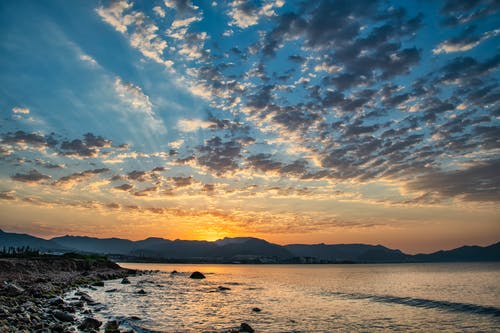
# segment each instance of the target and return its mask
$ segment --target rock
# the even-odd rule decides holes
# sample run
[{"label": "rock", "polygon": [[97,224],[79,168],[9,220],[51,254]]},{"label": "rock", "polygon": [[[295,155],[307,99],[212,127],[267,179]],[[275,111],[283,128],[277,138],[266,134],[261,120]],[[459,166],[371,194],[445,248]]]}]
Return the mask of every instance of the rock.
[{"label": "rock", "polygon": [[173,275],[178,274],[178,271],[174,270],[169,274]]},{"label": "rock", "polygon": [[145,295],[147,293],[143,290],[145,289],[139,289],[141,290],[137,291],[137,294]]},{"label": "rock", "polygon": [[53,316],[57,319],[64,322],[73,322],[75,321],[75,317],[69,313],[64,311],[58,310],[56,310],[52,312]]},{"label": "rock", "polygon": [[204,279],[206,278],[205,275],[200,272],[196,271],[194,272],[190,275],[191,280],[192,279]]},{"label": "rock", "polygon": [[78,329],[85,331],[99,330],[99,328],[102,324],[102,322],[94,318],[90,317],[85,317],[84,319],[78,327]]},{"label": "rock", "polygon": [[243,332],[252,333],[256,332],[254,330],[249,324],[245,323],[241,323],[240,327],[238,332]]},{"label": "rock", "polygon": [[260,312],[263,310],[259,309],[261,308],[256,307],[252,308],[252,311],[255,312]]},{"label": "rock", "polygon": [[80,300],[81,300],[88,303],[95,303],[93,299],[87,294],[85,293],[81,293]]},{"label": "rock", "polygon": [[114,320],[111,320],[106,323],[104,327],[104,332],[107,333],[118,333],[120,332],[118,326],[119,328],[119,324],[118,321]]},{"label": "rock", "polygon": [[136,316],[130,316],[129,319],[132,320],[142,320],[140,317]]},{"label": "rock", "polygon": [[3,294],[9,296],[16,296],[21,295],[24,291],[24,289],[20,287],[13,283],[11,283],[4,281],[4,285],[2,289],[0,289],[1,294]]},{"label": "rock", "polygon": [[93,283],[92,282],[92,286],[100,287],[104,287],[104,282],[102,281],[97,281]]},{"label": "rock", "polygon": [[61,333],[65,332],[65,329],[63,325],[59,324],[55,324],[51,326],[49,332],[54,332]]},{"label": "rock", "polygon": [[231,288],[222,286],[218,286],[218,290],[220,291],[224,291],[231,290]]},{"label": "rock", "polygon": [[48,300],[48,303],[53,306],[62,305],[66,302],[60,297],[53,297]]},{"label": "rock", "polygon": [[112,293],[117,291],[117,289],[115,288],[107,290],[104,292],[108,293]]},{"label": "rock", "polygon": [[130,284],[130,282],[128,278],[126,277],[124,277],[121,282],[121,284]]},{"label": "rock", "polygon": [[74,301],[76,302],[71,302],[70,305],[76,308],[82,309],[84,306],[84,302],[82,301]]}]

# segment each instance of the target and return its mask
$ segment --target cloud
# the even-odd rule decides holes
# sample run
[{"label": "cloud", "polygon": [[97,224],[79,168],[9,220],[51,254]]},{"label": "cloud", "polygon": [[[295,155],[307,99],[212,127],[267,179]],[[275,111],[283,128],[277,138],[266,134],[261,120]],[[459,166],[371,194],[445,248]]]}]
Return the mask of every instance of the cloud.
[{"label": "cloud", "polygon": [[49,147],[55,146],[58,142],[52,135],[48,136],[48,137],[42,134],[36,133],[28,133],[24,131],[20,130],[13,133],[7,133],[2,135],[2,144],[23,144],[35,146],[42,146]]},{"label": "cloud", "polygon": [[79,58],[83,61],[88,63],[93,66],[97,66],[98,64],[96,60],[90,56],[86,54],[81,54]]},{"label": "cloud", "polygon": [[492,37],[496,36],[500,33],[500,29],[490,31],[486,32],[479,36],[470,36],[470,30],[466,30],[463,34],[457,37],[441,42],[433,51],[434,54],[448,53],[461,52],[469,51],[477,46],[482,42]]},{"label": "cloud", "polygon": [[441,171],[424,175],[408,183],[408,188],[415,191],[434,192],[443,197],[460,197],[467,201],[500,201],[500,175],[498,171],[500,167],[500,159],[485,161],[461,170],[451,171]]},{"label": "cloud", "polygon": [[168,68],[172,66],[172,60],[164,59],[163,52],[167,46],[167,42],[158,35],[159,28],[148,19],[145,14],[139,11],[129,11],[133,8],[132,4],[125,0],[119,0],[111,3],[108,7],[98,7],[96,11],[106,23],[110,24],[116,30],[128,37],[130,45],[138,50],[144,56]]},{"label": "cloud", "polygon": [[211,127],[215,125],[213,122],[196,119],[180,119],[177,124],[177,126],[181,131],[186,132],[191,132],[195,131],[199,129],[206,129]]},{"label": "cloud", "polygon": [[174,183],[177,188],[181,187],[185,187],[190,185],[194,182],[192,176],[187,176],[189,177],[174,177],[170,178]]},{"label": "cloud", "polygon": [[15,175],[11,176],[11,179],[22,182],[31,183],[38,183],[51,178],[50,176],[46,175],[43,174],[34,169],[30,171],[27,174],[17,173]]},{"label": "cloud", "polygon": [[235,25],[240,28],[244,29],[257,24],[262,17],[270,17],[276,15],[274,9],[282,7],[284,5],[284,1],[280,0],[274,1],[266,1],[260,6],[255,5],[254,1],[248,0],[235,0],[230,3],[230,10],[228,11],[228,15],[231,19],[230,25]]},{"label": "cloud", "polygon": [[193,4],[191,0],[164,0],[164,3],[166,7],[174,9],[180,13],[182,15],[190,14],[194,13],[197,8],[198,10],[198,7],[194,5]]},{"label": "cloud", "polygon": [[157,117],[153,110],[153,106],[148,96],[144,94],[141,88],[131,83],[125,83],[118,77],[116,77],[114,83],[114,89],[123,102],[129,105],[133,110],[137,111],[145,117],[145,125],[156,132],[165,133],[166,130],[162,120]]},{"label": "cloud", "polygon": [[159,17],[164,18],[165,16],[165,12],[161,6],[157,6],[153,7],[153,10]]},{"label": "cloud", "polygon": [[21,107],[14,107],[12,110],[13,113],[16,114],[30,114],[30,109]]},{"label": "cloud", "polygon": [[82,182],[96,175],[108,172],[111,170],[107,168],[100,168],[98,169],[86,170],[82,172],[73,173],[67,176],[64,176],[60,178],[55,182],[52,184],[59,186],[71,187],[78,183]]},{"label": "cloud", "polygon": [[0,191],[0,200],[9,200],[11,201],[16,199],[15,195],[14,197],[15,192],[13,191]]},{"label": "cloud", "polygon": [[132,188],[133,190],[133,185],[129,184],[123,184],[121,185],[113,187],[118,190],[127,191],[131,190]]},{"label": "cloud", "polygon": [[467,23],[497,14],[500,8],[500,6],[496,0],[476,0],[472,1],[468,0],[447,0],[441,8],[441,12],[444,16],[444,17],[441,23],[446,26],[454,26]]},{"label": "cloud", "polygon": [[204,145],[197,147],[199,154],[197,157],[197,161],[199,164],[208,168],[212,171],[219,175],[223,174],[227,172],[237,170],[239,167],[238,160],[241,156],[241,151],[242,147],[240,143],[235,141],[223,141],[220,137],[216,136],[206,141]]}]

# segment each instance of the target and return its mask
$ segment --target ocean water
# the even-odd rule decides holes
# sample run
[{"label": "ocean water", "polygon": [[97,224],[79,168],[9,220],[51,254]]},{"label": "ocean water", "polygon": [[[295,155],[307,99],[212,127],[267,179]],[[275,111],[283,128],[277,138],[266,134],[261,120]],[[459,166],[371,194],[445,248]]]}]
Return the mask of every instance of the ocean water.
[{"label": "ocean water", "polygon": [[[337,265],[189,265],[167,264],[137,264],[125,263],[121,266],[130,268],[160,270],[158,274],[131,277],[131,285],[122,285],[119,280],[105,282],[105,287],[86,291],[97,301],[103,304],[97,308],[96,315],[103,319],[117,318],[127,325],[140,331],[181,332],[199,332],[222,331],[238,327],[243,321],[249,324],[258,332],[500,332],[500,263],[439,263],[415,264]],[[203,280],[189,280],[189,274],[194,271],[202,271],[207,277]],[[218,290],[221,285],[231,290]],[[261,308],[260,312],[253,312],[254,307]],[[174,270],[179,271],[175,276],[169,273]],[[137,294],[143,288],[145,295]],[[114,288],[118,289],[114,292],[105,292]],[[141,319],[129,319],[134,315]]]}]

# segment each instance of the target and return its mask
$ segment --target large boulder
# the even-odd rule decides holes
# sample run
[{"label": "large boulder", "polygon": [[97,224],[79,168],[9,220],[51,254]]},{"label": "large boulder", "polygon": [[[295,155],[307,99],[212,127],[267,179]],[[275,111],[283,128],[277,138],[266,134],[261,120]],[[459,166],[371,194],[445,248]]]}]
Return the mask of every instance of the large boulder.
[{"label": "large boulder", "polygon": [[119,328],[119,324],[117,320],[111,320],[106,323],[104,327],[104,332],[107,333],[118,333],[120,332]]},{"label": "large boulder", "polygon": [[256,332],[254,330],[249,324],[245,323],[241,323],[240,327],[238,332],[242,333],[244,332],[248,333],[252,333]]},{"label": "large boulder", "polygon": [[56,310],[52,313],[55,318],[63,322],[73,322],[75,321],[75,317],[66,311]]},{"label": "large boulder", "polygon": [[192,279],[204,279],[206,278],[205,275],[198,271],[196,271],[194,272],[190,275],[191,280]]},{"label": "large boulder", "polygon": [[86,317],[81,323],[78,327],[80,330],[88,332],[89,331],[98,331],[100,326],[102,325],[102,322],[94,318],[90,317]]}]

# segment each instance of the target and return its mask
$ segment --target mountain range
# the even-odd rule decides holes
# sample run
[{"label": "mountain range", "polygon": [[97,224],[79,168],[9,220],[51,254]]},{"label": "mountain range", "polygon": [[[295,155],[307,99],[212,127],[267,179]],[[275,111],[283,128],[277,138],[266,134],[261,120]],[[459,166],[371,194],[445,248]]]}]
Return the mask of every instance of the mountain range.
[{"label": "mountain range", "polygon": [[119,260],[190,262],[229,262],[252,263],[334,263],[345,262],[362,263],[397,262],[444,262],[475,261],[500,261],[500,242],[485,247],[477,246],[465,246],[451,250],[437,252],[429,254],[410,255],[396,249],[391,249],[381,245],[353,244],[337,244],[333,245],[321,244],[305,244],[277,245],[261,239],[249,237],[226,238],[212,242],[206,241],[172,240],[153,237],[138,241],[116,238],[107,238],[103,239],[83,236],[68,236],[56,237],[48,240],[25,234],[10,233],[0,230],[0,249],[27,247],[45,252],[73,252],[105,254]]}]

